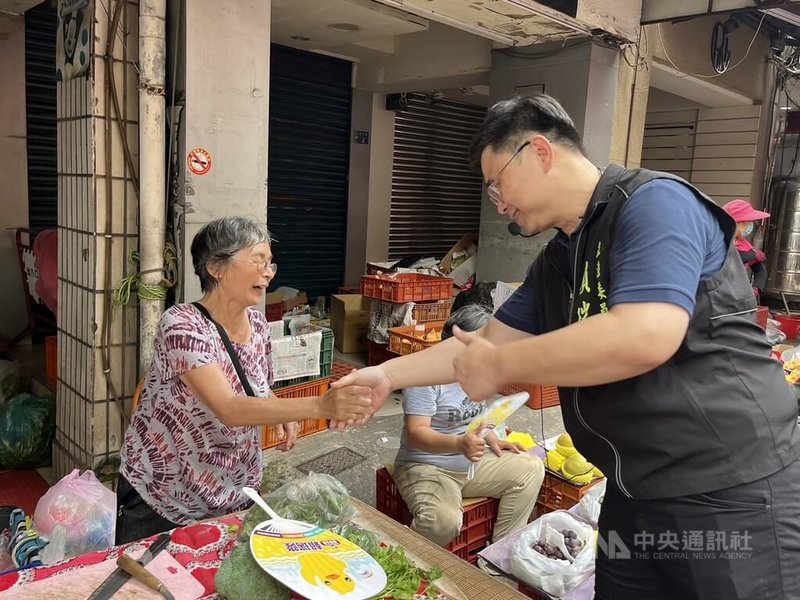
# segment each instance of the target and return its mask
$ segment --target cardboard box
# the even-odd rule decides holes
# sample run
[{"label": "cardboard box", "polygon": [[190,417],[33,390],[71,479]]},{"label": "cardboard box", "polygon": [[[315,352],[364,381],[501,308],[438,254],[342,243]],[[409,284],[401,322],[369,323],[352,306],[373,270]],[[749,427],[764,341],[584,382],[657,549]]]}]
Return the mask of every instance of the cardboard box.
[{"label": "cardboard box", "polygon": [[305,292],[299,292],[295,297],[286,299],[284,298],[285,294],[283,289],[280,289],[266,294],[265,304],[268,306],[278,304],[282,304],[282,312],[290,312],[294,307],[308,304],[308,299]]},{"label": "cardboard box", "polygon": [[400,261],[396,259],[395,261],[381,262],[368,262],[366,266],[366,274],[371,275],[381,275],[397,271],[395,267]]},{"label": "cardboard box", "polygon": [[363,353],[367,351],[367,343],[366,334],[369,326],[370,310],[370,301],[357,294],[331,295],[331,313],[330,317],[331,327],[334,332],[334,342],[336,349],[345,354],[354,353]]},{"label": "cardboard box", "polygon": [[289,312],[295,307],[304,305],[308,304],[308,300],[307,296],[305,292],[301,292],[293,298],[283,300],[283,306],[284,312]]},{"label": "cardboard box", "polygon": [[440,263],[439,267],[443,274],[453,279],[454,285],[460,287],[469,281],[470,278],[476,274],[477,262],[477,251],[455,269],[450,269],[454,254],[467,250],[472,245],[477,246],[477,235],[470,233],[463,236],[450,250]]}]

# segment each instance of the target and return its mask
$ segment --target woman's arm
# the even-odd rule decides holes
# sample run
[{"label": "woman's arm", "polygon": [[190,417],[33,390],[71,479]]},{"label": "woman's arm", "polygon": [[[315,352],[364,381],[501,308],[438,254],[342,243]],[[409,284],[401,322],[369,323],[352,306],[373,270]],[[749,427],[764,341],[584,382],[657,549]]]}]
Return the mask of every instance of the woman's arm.
[{"label": "woman's arm", "polygon": [[370,389],[363,387],[349,387],[329,391],[325,396],[294,398],[288,402],[279,398],[272,393],[266,398],[260,398],[236,395],[218,364],[209,364],[186,372],[180,376],[181,380],[202,402],[206,404],[220,421],[228,427],[266,425],[275,425],[305,419],[332,419],[336,420],[359,419],[371,413]]}]

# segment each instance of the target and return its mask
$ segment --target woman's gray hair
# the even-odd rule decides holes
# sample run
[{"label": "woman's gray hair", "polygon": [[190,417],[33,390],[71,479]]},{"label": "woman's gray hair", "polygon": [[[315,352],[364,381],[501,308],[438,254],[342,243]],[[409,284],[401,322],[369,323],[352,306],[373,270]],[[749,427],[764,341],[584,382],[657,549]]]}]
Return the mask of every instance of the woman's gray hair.
[{"label": "woman's gray hair", "polygon": [[477,331],[487,324],[493,316],[491,312],[481,305],[475,304],[470,304],[463,307],[452,313],[444,325],[442,332],[442,340],[447,339],[453,336],[453,326],[457,326],[464,331],[469,332]]},{"label": "woman's gray hair", "polygon": [[191,253],[195,274],[199,277],[202,291],[207,293],[216,286],[217,282],[207,269],[210,263],[226,264],[231,257],[241,250],[262,243],[271,243],[271,236],[265,224],[246,217],[229,216],[214,220],[205,225],[195,236],[191,245]]}]

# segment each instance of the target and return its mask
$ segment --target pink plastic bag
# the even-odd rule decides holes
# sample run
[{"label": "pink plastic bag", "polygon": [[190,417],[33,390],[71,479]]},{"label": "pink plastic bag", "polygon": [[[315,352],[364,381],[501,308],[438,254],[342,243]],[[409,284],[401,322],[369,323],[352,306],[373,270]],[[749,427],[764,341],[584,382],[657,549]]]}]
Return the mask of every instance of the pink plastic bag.
[{"label": "pink plastic bag", "polygon": [[66,531],[65,557],[73,557],[88,552],[106,549],[114,545],[116,517],[116,495],[102,484],[90,469],[81,474],[76,468],[57,483],[39,500],[34,515],[34,524],[38,532],[45,537],[51,535],[57,525],[62,525]]}]

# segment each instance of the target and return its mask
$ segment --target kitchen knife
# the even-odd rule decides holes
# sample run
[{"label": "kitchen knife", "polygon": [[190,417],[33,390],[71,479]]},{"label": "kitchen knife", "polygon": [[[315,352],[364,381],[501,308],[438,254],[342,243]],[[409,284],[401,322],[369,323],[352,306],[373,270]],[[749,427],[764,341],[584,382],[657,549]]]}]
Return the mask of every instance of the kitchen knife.
[{"label": "kitchen knife", "polygon": [[[130,579],[131,575],[118,567],[91,595],[87,600],[110,600],[119,589]],[[172,536],[168,533],[163,533],[157,539],[145,552],[137,562],[142,566],[146,565],[151,559],[168,545]]]},{"label": "kitchen knife", "polygon": [[117,565],[127,573],[140,582],[163,595],[166,600],[175,600],[175,598],[163,583],[143,566],[127,554],[121,554],[117,561]]}]

